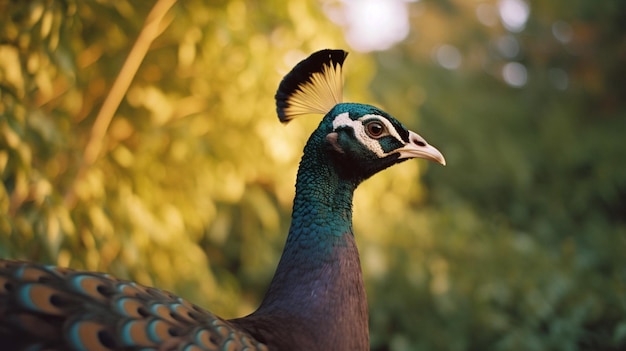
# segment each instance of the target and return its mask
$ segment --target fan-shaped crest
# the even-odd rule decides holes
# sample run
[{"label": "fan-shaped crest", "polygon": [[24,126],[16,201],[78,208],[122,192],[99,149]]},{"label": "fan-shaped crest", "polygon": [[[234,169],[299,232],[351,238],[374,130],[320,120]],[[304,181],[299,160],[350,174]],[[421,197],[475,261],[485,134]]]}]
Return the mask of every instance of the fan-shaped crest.
[{"label": "fan-shaped crest", "polygon": [[296,65],[282,80],[275,96],[278,116],[281,122],[285,123],[299,115],[308,114],[325,114],[337,104],[342,102],[342,89],[343,85],[342,72],[342,65],[348,53],[342,50],[334,50],[326,49],[314,53]]}]

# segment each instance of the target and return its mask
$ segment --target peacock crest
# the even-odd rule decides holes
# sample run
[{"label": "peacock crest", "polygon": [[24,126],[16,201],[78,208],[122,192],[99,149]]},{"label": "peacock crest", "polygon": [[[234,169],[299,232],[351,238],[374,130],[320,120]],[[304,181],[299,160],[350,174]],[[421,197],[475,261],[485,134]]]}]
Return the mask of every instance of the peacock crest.
[{"label": "peacock crest", "polygon": [[336,105],[342,102],[343,88],[342,66],[348,53],[342,50],[334,50],[326,49],[315,53],[295,66],[291,72],[287,74],[281,82],[275,97],[278,116],[281,122],[286,123],[299,115],[310,114],[326,114]]}]

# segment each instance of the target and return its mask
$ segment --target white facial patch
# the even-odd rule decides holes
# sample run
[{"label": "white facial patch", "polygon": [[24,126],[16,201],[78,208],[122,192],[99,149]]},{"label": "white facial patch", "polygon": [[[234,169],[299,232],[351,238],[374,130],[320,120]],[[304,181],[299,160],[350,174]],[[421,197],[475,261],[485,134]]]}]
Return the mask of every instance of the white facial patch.
[{"label": "white facial patch", "polygon": [[366,133],[363,121],[374,119],[383,124],[385,126],[387,134],[397,139],[397,140],[403,144],[407,144],[402,139],[394,127],[389,120],[379,115],[371,114],[365,115],[355,120],[350,119],[348,112],[344,112],[336,117],[333,122],[333,131],[335,131],[339,128],[345,126],[352,128],[357,139],[370,150],[381,158],[382,158],[394,152],[385,153],[377,139],[371,137]]}]

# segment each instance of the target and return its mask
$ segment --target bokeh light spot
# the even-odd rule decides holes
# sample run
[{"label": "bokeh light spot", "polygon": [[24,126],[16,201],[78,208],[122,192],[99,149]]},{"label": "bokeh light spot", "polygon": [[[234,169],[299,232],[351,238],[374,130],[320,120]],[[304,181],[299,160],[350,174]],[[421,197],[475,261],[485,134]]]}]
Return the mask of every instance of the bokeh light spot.
[{"label": "bokeh light spot", "polygon": [[502,75],[505,82],[511,86],[516,87],[521,87],[525,85],[527,81],[527,71],[525,66],[517,62],[510,62],[503,66]]},{"label": "bokeh light spot", "polygon": [[530,13],[530,7],[524,0],[501,0],[498,5],[499,14],[506,29],[512,32],[520,32],[524,29]]},{"label": "bokeh light spot", "polygon": [[363,52],[385,50],[408,37],[410,27],[408,17],[407,0],[341,0],[341,9],[333,6],[325,6],[325,12],[330,19],[344,27],[346,39],[349,45],[356,50]]},{"label": "bokeh light spot", "polygon": [[567,23],[563,21],[558,21],[552,24],[552,33],[556,39],[563,43],[571,42],[573,34],[572,27]]},{"label": "bokeh light spot", "polygon": [[519,43],[516,38],[512,35],[508,34],[501,37],[497,39],[495,44],[497,48],[501,55],[505,57],[510,59],[515,57],[519,54],[520,48]]},{"label": "bokeh light spot", "polygon": [[456,69],[461,66],[462,60],[462,56],[460,51],[455,47],[451,45],[445,44],[440,46],[435,50],[434,54],[434,58],[437,63],[443,67],[450,70]]}]

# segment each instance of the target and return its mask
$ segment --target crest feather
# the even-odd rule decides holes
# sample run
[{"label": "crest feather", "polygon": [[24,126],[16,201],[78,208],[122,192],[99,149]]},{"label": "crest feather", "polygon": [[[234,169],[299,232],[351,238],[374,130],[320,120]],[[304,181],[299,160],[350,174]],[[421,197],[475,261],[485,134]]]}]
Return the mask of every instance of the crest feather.
[{"label": "crest feather", "polygon": [[307,114],[325,114],[337,104],[342,102],[342,90],[343,86],[342,71],[342,65],[348,53],[342,50],[335,50],[325,49],[314,53],[296,65],[282,80],[275,96],[278,116],[281,122],[285,123],[300,115]]}]

